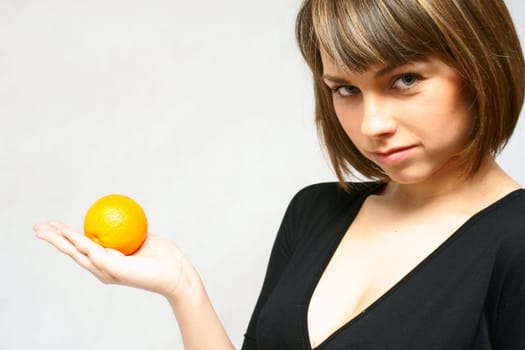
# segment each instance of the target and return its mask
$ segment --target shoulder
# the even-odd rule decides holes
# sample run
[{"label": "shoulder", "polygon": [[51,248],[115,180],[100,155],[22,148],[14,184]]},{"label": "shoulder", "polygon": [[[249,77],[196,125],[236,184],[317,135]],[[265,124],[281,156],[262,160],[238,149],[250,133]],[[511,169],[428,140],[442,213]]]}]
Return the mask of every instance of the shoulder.
[{"label": "shoulder", "polygon": [[490,229],[494,231],[497,241],[494,245],[496,250],[494,263],[491,273],[491,286],[487,295],[488,304],[494,319],[495,330],[494,331],[496,342],[506,344],[514,339],[519,339],[523,343],[522,326],[525,321],[525,190],[522,189],[514,192],[496,203],[491,214]]},{"label": "shoulder", "polygon": [[507,256],[513,256],[512,251],[519,251],[525,262],[525,190],[521,189],[511,193],[494,204],[489,222],[499,234],[501,243],[500,247]]},{"label": "shoulder", "polygon": [[315,205],[317,207],[322,205],[337,206],[349,204],[361,196],[366,195],[382,186],[382,183],[372,182],[356,182],[350,183],[350,189],[347,193],[337,182],[325,182],[323,183],[318,183],[307,186],[298,191],[292,200],[292,203],[296,205],[309,206]]},{"label": "shoulder", "polygon": [[298,217],[302,220],[318,220],[320,216],[345,210],[350,206],[358,202],[359,198],[368,194],[383,185],[375,182],[368,182],[350,183],[350,190],[346,191],[336,182],[326,182],[324,183],[318,183],[307,186],[298,191],[292,199],[289,205],[287,212],[288,216]]},{"label": "shoulder", "polygon": [[361,202],[360,199],[382,186],[384,184],[373,182],[351,183],[350,189],[347,193],[337,182],[324,182],[310,185],[299,190],[292,199],[288,206],[283,222],[283,226],[291,242],[303,239],[318,230],[313,227],[320,228],[324,227],[337,218],[348,214],[349,209]]},{"label": "shoulder", "polygon": [[496,253],[493,274],[493,279],[499,286],[512,285],[511,289],[519,289],[523,290],[525,287],[525,190],[519,190],[510,194],[495,204],[492,211],[490,220],[487,224],[495,232],[498,242],[496,245]]}]

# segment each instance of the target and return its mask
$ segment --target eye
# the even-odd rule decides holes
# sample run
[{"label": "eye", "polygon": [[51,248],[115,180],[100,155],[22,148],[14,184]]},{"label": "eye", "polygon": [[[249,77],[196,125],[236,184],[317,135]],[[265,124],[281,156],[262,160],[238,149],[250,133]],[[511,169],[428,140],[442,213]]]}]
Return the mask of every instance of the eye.
[{"label": "eye", "polygon": [[341,97],[348,97],[353,95],[359,92],[358,88],[354,86],[350,85],[344,85],[340,86],[336,86],[331,88],[332,92],[337,95]]},{"label": "eye", "polygon": [[402,89],[407,89],[411,88],[418,83],[420,79],[418,75],[413,73],[404,73],[396,78],[393,84],[394,89],[395,88]]}]

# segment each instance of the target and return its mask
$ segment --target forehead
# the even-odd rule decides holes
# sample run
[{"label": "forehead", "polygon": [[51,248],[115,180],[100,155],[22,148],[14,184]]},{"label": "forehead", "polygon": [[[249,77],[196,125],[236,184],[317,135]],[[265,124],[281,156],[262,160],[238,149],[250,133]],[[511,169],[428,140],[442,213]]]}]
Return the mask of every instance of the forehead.
[{"label": "forehead", "polygon": [[435,52],[436,48],[442,47],[442,38],[432,38],[428,36],[439,31],[430,25],[431,21],[427,14],[424,6],[420,6],[419,0],[408,0],[404,1],[394,0],[312,0],[311,23],[312,32],[316,48],[323,50],[336,60],[343,69],[350,71],[361,72],[370,69],[372,64],[400,64],[405,63],[412,58]]},{"label": "forehead", "polygon": [[330,56],[325,53],[321,52],[321,57],[323,65],[322,79],[334,82],[347,83],[351,81],[373,78],[381,78],[398,69],[404,69],[409,70],[413,73],[423,74],[427,76],[439,77],[452,80],[461,85],[464,85],[462,76],[457,70],[438,57],[433,55],[422,56],[405,62],[395,63],[390,63],[372,64],[359,71],[351,71],[336,63]]},{"label": "forehead", "polygon": [[332,58],[323,50],[321,50],[320,53],[321,60],[323,69],[323,73],[339,73],[342,71]]}]

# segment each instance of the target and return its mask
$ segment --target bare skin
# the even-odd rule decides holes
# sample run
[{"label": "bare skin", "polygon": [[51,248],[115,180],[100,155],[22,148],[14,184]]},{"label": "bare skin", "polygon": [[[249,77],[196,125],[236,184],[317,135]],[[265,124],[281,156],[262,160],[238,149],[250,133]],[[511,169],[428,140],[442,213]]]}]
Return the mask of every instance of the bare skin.
[{"label": "bare skin", "polygon": [[[398,67],[375,66],[362,73],[349,73],[339,70],[326,54],[322,54],[326,85],[333,91],[334,108],[343,128],[359,150],[383,169],[391,180],[382,192],[368,197],[334,254],[316,287],[308,308],[308,330],[312,349],[320,344],[336,330],[370,306],[456,231],[471,216],[521,186],[499,168],[493,159],[488,159],[475,175],[466,179],[461,176],[461,164],[457,162],[457,153],[465,143],[471,124],[470,105],[464,95],[462,81],[454,70],[432,57]],[[104,249],[63,223],[50,221],[34,225],[37,237],[48,242],[70,257],[104,283],[121,284],[156,292],[167,298],[177,318],[186,349],[234,349],[232,344],[213,308],[198,273],[173,242],[150,234],[141,249],[132,256],[125,256],[110,249]]]},{"label": "bare skin", "polygon": [[474,214],[511,192],[519,188],[518,184],[501,171],[495,163],[491,162],[478,176],[484,179],[481,184],[476,184],[476,179],[471,179],[464,184],[458,183],[456,189],[421,198],[411,196],[412,192],[405,192],[403,186],[395,183],[389,184],[382,193],[368,197],[357,216],[343,238],[331,259],[314,291],[308,310],[308,322],[310,341],[312,349],[319,345],[338,329],[365,310],[396,284],[445,241]]},{"label": "bare skin", "polygon": [[203,284],[197,272],[189,261],[182,253],[173,242],[155,235],[149,235],[139,251],[130,256],[126,256],[116,250],[106,249],[96,244],[77,231],[58,221],[49,221],[33,225],[37,237],[52,244],[61,252],[69,256],[104,283],[126,285],[150,291],[163,295],[169,302],[177,319],[183,339],[185,349],[197,350],[220,349],[234,349],[207,295]]},{"label": "bare skin", "polygon": [[334,109],[342,126],[357,148],[368,158],[380,166],[391,180],[382,192],[368,197],[337,248],[314,291],[308,308],[308,330],[312,348],[319,345],[338,329],[369,307],[436,249],[473,215],[521,186],[500,169],[493,159],[487,159],[479,171],[473,176],[466,178],[462,176],[462,166],[457,156],[467,139],[472,119],[469,100],[465,97],[462,80],[456,71],[435,57],[428,57],[400,66],[373,66],[361,73],[349,73],[338,69],[329,56],[322,52],[325,84],[333,91]]}]

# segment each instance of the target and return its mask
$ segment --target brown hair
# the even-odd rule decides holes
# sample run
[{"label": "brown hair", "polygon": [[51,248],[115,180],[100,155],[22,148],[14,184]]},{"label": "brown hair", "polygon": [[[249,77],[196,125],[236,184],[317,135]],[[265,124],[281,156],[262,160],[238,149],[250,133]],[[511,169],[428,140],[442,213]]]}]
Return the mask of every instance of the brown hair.
[{"label": "brown hair", "polygon": [[352,174],[352,168],[368,178],[384,181],[389,180],[382,169],[362,155],[348,137],[339,122],[333,108],[331,91],[322,81],[323,69],[320,54],[321,49],[329,55],[342,70],[362,72],[371,65],[387,63],[402,64],[419,57],[433,54],[458,71],[463,78],[469,95],[472,99],[473,125],[469,139],[459,157],[464,165],[464,175],[469,176],[477,172],[487,157],[496,155],[505,145],[515,128],[523,103],[525,88],[525,70],[522,50],[513,23],[503,0],[305,0],[299,12],[296,24],[296,36],[301,52],[313,74],[316,104],[315,109],[317,127],[341,186],[348,190],[348,184],[344,181],[345,174]]}]

